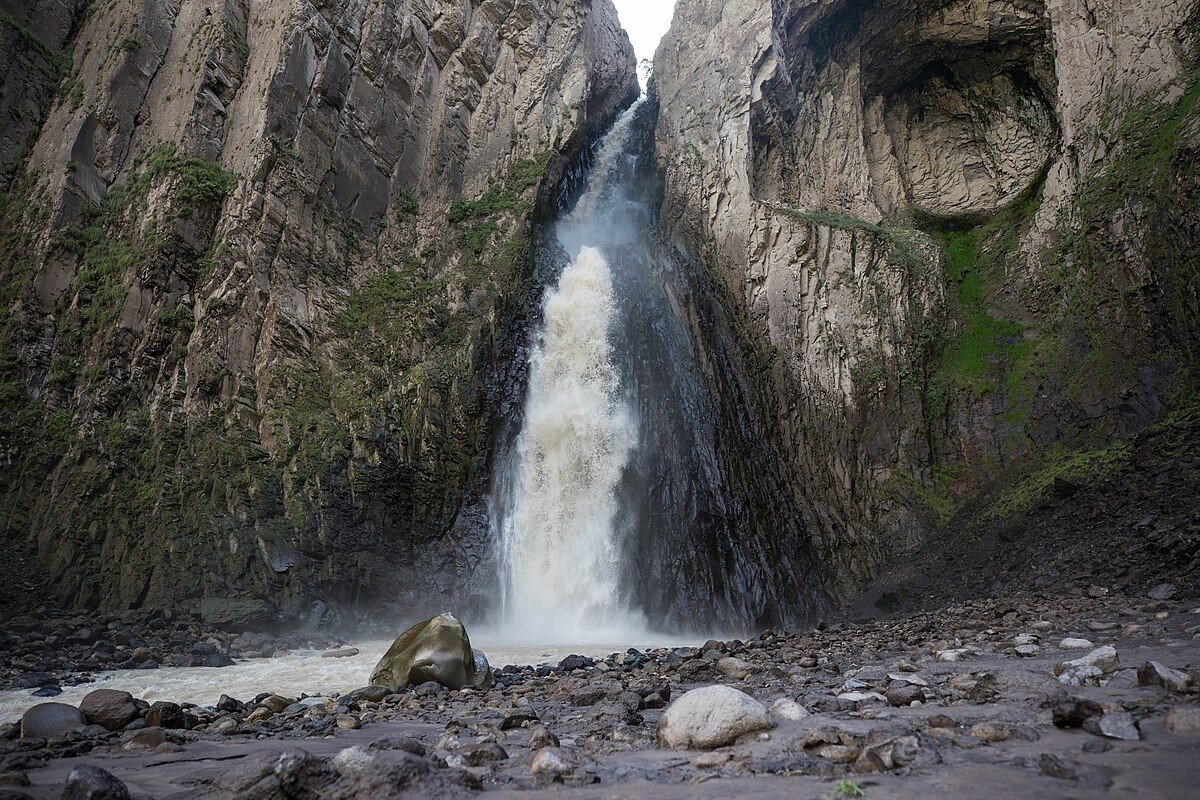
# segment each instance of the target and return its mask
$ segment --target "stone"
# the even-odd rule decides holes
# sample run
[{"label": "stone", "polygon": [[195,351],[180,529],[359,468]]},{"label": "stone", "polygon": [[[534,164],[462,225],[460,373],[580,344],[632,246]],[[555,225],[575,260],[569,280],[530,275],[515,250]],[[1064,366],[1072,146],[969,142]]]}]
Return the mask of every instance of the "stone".
[{"label": "stone", "polygon": [[577,762],[569,752],[557,746],[550,746],[538,750],[531,762],[530,770],[532,774],[539,777],[552,779],[566,776],[572,773],[577,766]]},{"label": "stone", "polygon": [[369,702],[380,703],[388,696],[394,692],[391,688],[383,686],[366,686],[354,690],[347,695],[347,699],[357,702]]},{"label": "stone", "polygon": [[1200,706],[1176,706],[1168,710],[1163,721],[1163,729],[1169,732],[1179,734],[1200,734]]},{"label": "stone", "polygon": [[789,698],[779,698],[774,701],[770,708],[772,714],[779,719],[789,721],[800,721],[812,716],[806,708],[796,701]]},{"label": "stone", "polygon": [[84,727],[88,723],[78,708],[63,703],[45,702],[33,706],[25,711],[21,719],[20,734],[23,739],[45,739],[49,740],[61,738]]},{"label": "stone", "polygon": [[125,750],[156,749],[168,741],[166,731],[160,727],[139,729],[122,737],[121,747]]},{"label": "stone", "polygon": [[80,703],[80,710],[90,724],[100,725],[111,731],[120,730],[140,715],[131,693],[125,691],[109,689],[97,689],[87,694]]},{"label": "stone", "polygon": [[530,736],[528,744],[529,748],[536,751],[547,747],[556,747],[560,746],[560,742],[559,737],[543,725],[530,725]]},{"label": "stone", "polygon": [[185,727],[185,718],[183,708],[175,703],[167,701],[155,701],[148,710],[145,717],[145,723],[147,727],[160,727],[170,729],[177,729]]},{"label": "stone", "polygon": [[91,765],[78,765],[71,770],[64,785],[61,800],[129,800],[130,796],[126,785],[107,771],[99,767]]},{"label": "stone", "polygon": [[968,735],[986,742],[992,743],[1005,741],[1012,737],[1012,730],[1007,726],[1001,724],[986,722],[974,724],[968,731]]},{"label": "stone", "polygon": [[730,687],[717,685],[693,689],[672,702],[663,713],[657,727],[657,740],[661,747],[677,749],[689,748],[710,749],[730,744],[743,735],[773,728],[775,724],[765,706],[748,695]]},{"label": "stone", "polygon": [[890,705],[898,707],[910,706],[914,702],[923,702],[926,698],[923,686],[918,685],[891,681],[885,691],[885,697]]},{"label": "stone", "polygon": [[732,757],[731,753],[723,751],[711,751],[702,754],[692,759],[691,764],[695,767],[701,769],[713,769],[721,767],[729,761]]},{"label": "stone", "polygon": [[742,659],[727,656],[719,659],[716,663],[717,668],[721,673],[734,680],[743,680],[759,670],[758,666]]},{"label": "stone", "polygon": [[1091,700],[1063,695],[1053,699],[1051,703],[1052,723],[1059,728],[1080,728],[1090,718],[1102,715],[1104,711],[1101,705]]},{"label": "stone", "polygon": [[483,653],[472,649],[467,633],[461,622],[450,613],[443,614],[415,625],[397,637],[373,670],[370,681],[372,685],[384,686],[395,689],[432,681],[451,689],[461,689],[468,686],[480,689],[490,688],[493,682],[492,672]]},{"label": "stone", "polygon": [[1190,683],[1190,676],[1183,672],[1168,667],[1156,661],[1150,660],[1137,670],[1137,677],[1139,685],[1145,686],[1152,685],[1159,685],[1175,692],[1186,692]]},{"label": "stone", "polygon": [[357,656],[361,652],[356,648],[350,647],[326,651],[321,654],[321,657],[326,658],[343,658]]},{"label": "stone", "polygon": [[347,714],[337,714],[335,721],[336,727],[340,730],[357,730],[362,727],[359,718],[353,715]]},{"label": "stone", "polygon": [[1040,647],[1035,644],[1022,644],[1016,646],[1014,649],[1017,655],[1024,657],[1033,657],[1038,655],[1040,651]]},{"label": "stone", "polygon": [[280,713],[296,702],[294,699],[284,697],[272,694],[262,700],[259,704],[269,709],[274,713]]},{"label": "stone", "polygon": [[1091,649],[1095,645],[1090,641],[1085,639],[1068,637],[1061,640],[1058,646],[1061,649]]},{"label": "stone", "polygon": [[1137,723],[1129,712],[1119,711],[1110,711],[1099,718],[1098,727],[1099,734],[1107,738],[1129,741],[1138,741],[1141,737]]},{"label": "stone", "polygon": [[1085,655],[1073,660],[1056,664],[1053,670],[1060,682],[1072,685],[1080,685],[1085,682],[1091,682],[1105,674],[1117,670],[1120,666],[1117,651],[1112,646],[1106,645],[1095,649]]},{"label": "stone", "polygon": [[1161,601],[1165,601],[1175,597],[1178,593],[1178,587],[1169,583],[1163,583],[1155,586],[1147,592],[1147,596],[1154,600]]},{"label": "stone", "polygon": [[587,669],[595,664],[594,659],[578,655],[572,654],[561,660],[558,666],[559,670],[566,672],[572,671],[578,669]]}]

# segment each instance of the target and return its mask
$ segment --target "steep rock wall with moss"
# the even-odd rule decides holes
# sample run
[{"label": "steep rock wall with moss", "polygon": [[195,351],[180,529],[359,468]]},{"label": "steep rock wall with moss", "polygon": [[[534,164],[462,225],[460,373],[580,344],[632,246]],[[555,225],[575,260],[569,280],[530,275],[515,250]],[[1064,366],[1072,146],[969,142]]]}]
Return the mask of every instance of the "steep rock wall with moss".
[{"label": "steep rock wall with moss", "polygon": [[1200,8],[1194,0],[1125,3],[1070,0],[876,0],[864,3],[806,0],[741,3],[680,0],[672,29],[656,54],[653,90],[661,104],[656,143],[666,183],[662,217],[665,231],[681,254],[700,262],[721,292],[747,363],[758,364],[749,396],[821,561],[830,567],[829,597],[849,598],[886,562],[909,554],[940,524],[977,525],[1019,512],[1048,492],[1046,476],[1085,481],[1119,458],[1122,438],[1195,400],[1200,304],[1197,76]]},{"label": "steep rock wall with moss", "polygon": [[[609,0],[416,0],[249,4],[236,0],[119,1],[91,5],[60,33],[63,45],[38,125],[17,132],[26,145],[0,150],[12,182],[3,207],[3,430],[3,527],[7,540],[30,542],[56,596],[82,606],[195,605],[200,597],[260,599],[290,617],[330,621],[386,606],[407,617],[486,593],[475,573],[488,556],[480,511],[492,431],[520,394],[523,324],[537,303],[531,255],[565,164],[637,94],[634,57]],[[14,59],[45,60],[39,44],[20,31],[1,41]],[[41,20],[62,3],[38,2]]]}]

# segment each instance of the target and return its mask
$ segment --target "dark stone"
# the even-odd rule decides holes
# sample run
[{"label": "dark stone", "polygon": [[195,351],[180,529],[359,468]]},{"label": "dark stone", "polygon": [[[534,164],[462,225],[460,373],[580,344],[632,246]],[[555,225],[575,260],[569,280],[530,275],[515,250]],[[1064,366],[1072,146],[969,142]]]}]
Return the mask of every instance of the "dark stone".
[{"label": "dark stone", "polygon": [[40,688],[32,693],[32,696],[39,697],[54,697],[62,694],[62,690],[60,686],[53,684],[49,684]]},{"label": "dark stone", "polygon": [[524,710],[515,712],[505,717],[501,722],[499,727],[501,731],[505,731],[521,727],[529,723],[534,722],[539,720],[538,715],[531,710]]},{"label": "dark stone", "polygon": [[80,765],[72,769],[64,786],[61,800],[129,800],[130,796],[125,784],[104,769],[91,765]]},{"label": "dark stone", "polygon": [[27,739],[56,739],[83,728],[88,723],[78,708],[63,703],[49,702],[37,704],[24,712],[21,722],[21,737]]},{"label": "dark stone", "polygon": [[365,686],[351,692],[347,695],[348,699],[358,702],[381,702],[394,691],[389,688],[384,686]]},{"label": "dark stone", "polygon": [[1059,728],[1082,728],[1088,719],[1102,715],[1104,709],[1097,703],[1090,700],[1069,696],[1059,696],[1051,701],[1050,708],[1054,725]]},{"label": "dark stone", "polygon": [[131,695],[129,692],[110,689],[97,689],[86,695],[80,704],[80,710],[89,723],[100,725],[111,731],[120,730],[140,715]]},{"label": "dark stone", "polygon": [[593,666],[595,663],[594,659],[573,654],[561,660],[558,666],[561,671],[571,671],[577,669],[584,669]]},{"label": "dark stone", "polygon": [[244,704],[228,695],[222,694],[219,699],[216,705],[217,710],[228,712],[241,712],[244,708]]}]

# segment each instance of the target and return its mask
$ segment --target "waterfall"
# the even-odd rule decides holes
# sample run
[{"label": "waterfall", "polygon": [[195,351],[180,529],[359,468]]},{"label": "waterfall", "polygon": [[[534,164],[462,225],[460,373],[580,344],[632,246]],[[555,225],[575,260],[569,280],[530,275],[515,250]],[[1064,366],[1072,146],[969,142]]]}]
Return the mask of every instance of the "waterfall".
[{"label": "waterfall", "polygon": [[612,272],[603,245],[634,240],[641,228],[612,184],[619,182],[620,162],[628,158],[627,141],[640,100],[617,121],[602,143],[586,187],[573,212],[557,224],[557,237],[573,260],[545,296],[543,324],[530,360],[530,373],[523,428],[519,436],[507,508],[503,509],[499,534],[504,575],[506,626],[516,635],[547,641],[599,639],[645,628],[643,620],[623,594],[621,584],[623,551],[617,526],[620,513],[618,490],[638,438],[635,411],[623,393],[613,342],[616,308]]},{"label": "waterfall", "polygon": [[506,640],[545,643],[660,640],[664,632],[702,634],[752,630],[815,604],[807,548],[803,528],[750,408],[751,389],[724,311],[702,271],[654,231],[661,192],[653,148],[653,108],[640,101],[619,118],[596,151],[581,197],[552,230],[564,254],[555,256],[551,245],[541,256],[565,267],[543,298],[544,316],[530,355],[527,391],[520,430],[504,432],[493,477],[492,511]]}]

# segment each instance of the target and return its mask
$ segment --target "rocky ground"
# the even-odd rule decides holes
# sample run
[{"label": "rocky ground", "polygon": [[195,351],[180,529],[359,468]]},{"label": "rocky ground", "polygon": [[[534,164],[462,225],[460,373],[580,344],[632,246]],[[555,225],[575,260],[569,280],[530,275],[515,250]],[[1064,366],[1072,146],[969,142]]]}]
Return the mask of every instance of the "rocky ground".
[{"label": "rocky ground", "polygon": [[[84,718],[32,720],[4,731],[1,786],[37,798],[126,796],[163,798],[458,797],[484,792],[499,797],[532,790],[564,791],[575,797],[710,797],[758,794],[764,797],[1001,797],[1184,796],[1200,782],[1200,606],[1191,587],[1160,585],[1139,596],[1092,585],[1076,595],[1031,593],[962,603],[896,618],[793,633],[767,632],[749,641],[709,642],[702,647],[625,653],[597,661],[573,656],[554,668],[504,667],[490,691],[447,691],[432,683],[395,693],[376,687],[330,698],[225,698],[214,709],[139,702],[117,692],[97,691],[83,703]],[[72,731],[56,739],[56,724]]]}]

